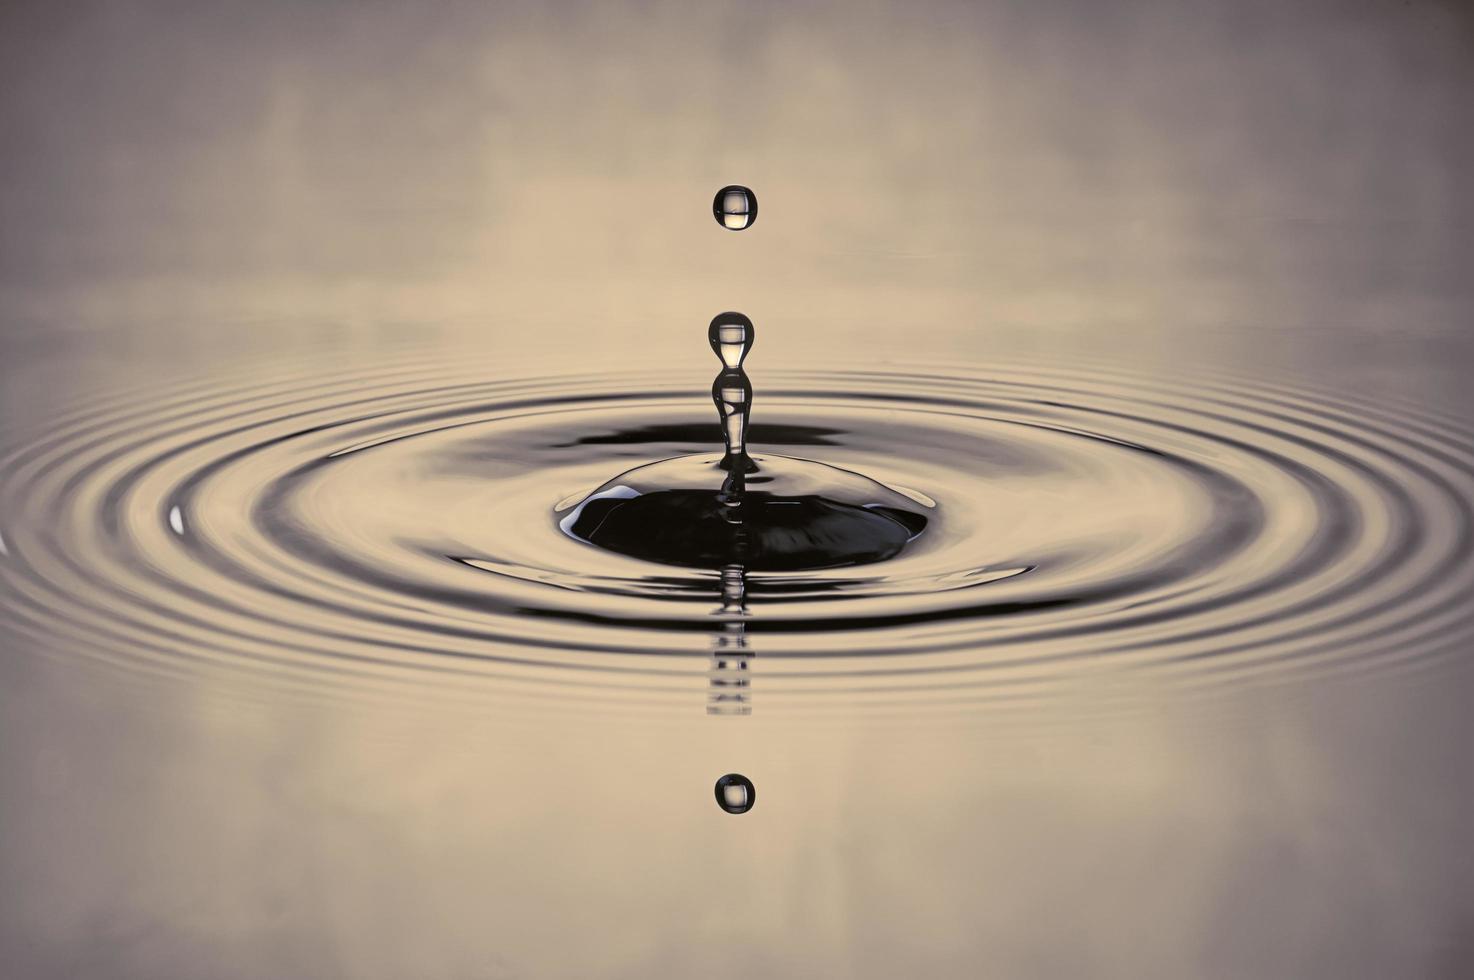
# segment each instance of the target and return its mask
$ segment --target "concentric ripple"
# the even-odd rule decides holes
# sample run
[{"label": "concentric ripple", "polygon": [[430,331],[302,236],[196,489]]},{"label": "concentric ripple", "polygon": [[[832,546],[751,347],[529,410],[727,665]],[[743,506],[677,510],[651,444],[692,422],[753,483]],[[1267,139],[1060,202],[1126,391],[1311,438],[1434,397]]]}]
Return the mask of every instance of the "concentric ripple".
[{"label": "concentric ripple", "polygon": [[239,671],[305,686],[437,682],[479,692],[642,704],[699,703],[713,638],[740,618],[762,710],[860,702],[988,701],[1125,683],[1221,685],[1426,662],[1470,647],[1472,438],[1453,420],[1297,390],[1216,379],[1162,379],[1093,368],[988,367],[803,373],[763,370],[751,441],[758,451],[820,460],[879,480],[934,507],[929,533],[895,560],[834,571],[747,573],[745,613],[724,612],[718,573],[656,565],[593,548],[559,532],[553,510],[624,470],[669,456],[710,451],[719,439],[705,391],[675,376],[498,378],[492,365],[426,363],[235,384],[228,378],[94,401],[41,432],[10,433],[0,484],[0,571],[12,622],[57,652],[157,671]]}]

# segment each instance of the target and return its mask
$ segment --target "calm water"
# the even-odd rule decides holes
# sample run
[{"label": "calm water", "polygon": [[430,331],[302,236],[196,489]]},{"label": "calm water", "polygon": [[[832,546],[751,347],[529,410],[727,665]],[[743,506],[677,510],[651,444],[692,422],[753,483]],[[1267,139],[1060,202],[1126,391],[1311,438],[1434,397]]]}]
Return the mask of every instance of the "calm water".
[{"label": "calm water", "polygon": [[[0,972],[7,977],[1463,977],[1474,965],[1470,695],[1474,695],[1474,343],[1462,257],[1474,242],[1463,176],[1474,168],[1469,20],[1456,5],[1188,5],[1168,19],[1152,4],[933,5],[871,9],[448,7],[430,19],[409,6],[7,9],[0,108],[10,132],[0,211],[0,895]],[[928,516],[926,530],[890,561],[805,570],[658,564],[592,547],[559,528],[568,507],[618,473],[681,454],[721,458],[706,324],[724,309],[757,323],[749,449],[864,473]],[[733,180],[762,196],[762,220],[734,236],[713,225],[707,202]]]}]

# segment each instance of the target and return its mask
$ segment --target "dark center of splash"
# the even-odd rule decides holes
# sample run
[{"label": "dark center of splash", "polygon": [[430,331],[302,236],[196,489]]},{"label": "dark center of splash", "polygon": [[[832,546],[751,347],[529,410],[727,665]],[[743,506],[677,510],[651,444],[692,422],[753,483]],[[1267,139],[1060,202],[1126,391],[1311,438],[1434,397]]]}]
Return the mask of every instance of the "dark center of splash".
[{"label": "dark center of splash", "polygon": [[800,571],[867,564],[897,557],[928,525],[925,504],[862,475],[814,461],[779,456],[749,455],[747,444],[753,389],[742,365],[754,342],[755,330],[746,315],[729,312],[712,319],[708,338],[723,367],[711,387],[726,446],[722,456],[681,456],[628,470],[594,490],[558,520],[561,530],[573,537],[615,553],[668,565],[716,569],[735,565],[751,571]]},{"label": "dark center of splash", "polygon": [[[632,470],[598,488],[563,518],[559,525],[572,536],[614,552],[662,564],[717,569],[734,563],[752,571],[792,571],[866,564],[893,558],[926,528],[927,519],[918,503],[867,478],[815,462],[778,456],[746,458],[755,468],[745,475],[746,490],[731,492],[732,477],[721,469],[724,459],[693,457],[671,459]],[[718,478],[718,486],[700,484],[701,476]]]}]

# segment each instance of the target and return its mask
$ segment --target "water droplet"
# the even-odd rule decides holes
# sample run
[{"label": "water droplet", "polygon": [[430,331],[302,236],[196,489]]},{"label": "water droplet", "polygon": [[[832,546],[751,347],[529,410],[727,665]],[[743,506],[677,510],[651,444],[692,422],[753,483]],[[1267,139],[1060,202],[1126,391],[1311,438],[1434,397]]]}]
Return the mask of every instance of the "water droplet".
[{"label": "water droplet", "polygon": [[755,801],[755,789],[753,783],[743,775],[732,773],[720,777],[715,783],[715,795],[719,806],[729,814],[742,814],[751,809]]},{"label": "water droplet", "polygon": [[735,370],[741,367],[755,340],[755,329],[751,320],[743,314],[735,312],[724,312],[714,317],[709,326],[708,337],[711,346],[727,370]]},{"label": "water droplet", "polygon": [[749,227],[755,222],[758,211],[757,199],[751,190],[739,185],[729,185],[718,191],[713,201],[713,211],[718,224],[729,230],[743,230]]}]

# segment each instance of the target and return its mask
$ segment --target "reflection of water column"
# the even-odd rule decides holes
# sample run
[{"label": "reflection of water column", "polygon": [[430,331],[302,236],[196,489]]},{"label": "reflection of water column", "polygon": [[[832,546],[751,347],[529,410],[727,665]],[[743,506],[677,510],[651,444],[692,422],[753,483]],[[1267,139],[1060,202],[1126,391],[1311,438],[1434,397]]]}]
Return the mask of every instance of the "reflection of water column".
[{"label": "reflection of water column", "polygon": [[745,632],[746,607],[745,603],[746,571],[740,564],[731,564],[721,570],[721,604],[716,613],[721,619],[721,628],[713,640],[709,678],[708,714],[737,716],[750,714],[748,661],[750,657]]}]

